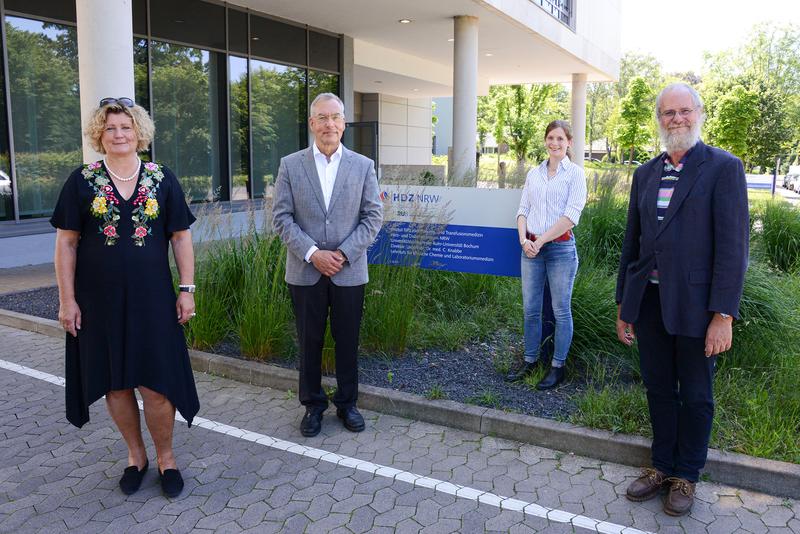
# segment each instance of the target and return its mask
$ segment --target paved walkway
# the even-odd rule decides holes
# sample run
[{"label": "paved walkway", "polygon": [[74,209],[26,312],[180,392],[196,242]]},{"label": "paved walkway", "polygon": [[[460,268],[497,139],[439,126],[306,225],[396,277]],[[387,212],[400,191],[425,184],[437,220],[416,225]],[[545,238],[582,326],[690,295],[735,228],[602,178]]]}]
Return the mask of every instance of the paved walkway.
[{"label": "paved walkway", "polygon": [[321,435],[307,440],[297,430],[302,413],[294,394],[242,384],[203,374],[195,374],[201,401],[201,417],[190,430],[182,422],[176,425],[175,448],[187,485],[179,499],[163,498],[152,466],[139,492],[126,498],[118,489],[117,480],[125,466],[125,447],[100,401],[91,410],[92,421],[80,430],[66,423],[63,413],[63,341],[0,325],[0,532],[290,532],[359,532],[619,532],[800,533],[800,503],[709,483],[698,485],[698,500],[690,517],[675,519],[661,513],[659,499],[635,505],[621,496],[637,470],[515,442],[366,411],[367,431],[357,434],[346,432],[331,410],[326,414]]}]

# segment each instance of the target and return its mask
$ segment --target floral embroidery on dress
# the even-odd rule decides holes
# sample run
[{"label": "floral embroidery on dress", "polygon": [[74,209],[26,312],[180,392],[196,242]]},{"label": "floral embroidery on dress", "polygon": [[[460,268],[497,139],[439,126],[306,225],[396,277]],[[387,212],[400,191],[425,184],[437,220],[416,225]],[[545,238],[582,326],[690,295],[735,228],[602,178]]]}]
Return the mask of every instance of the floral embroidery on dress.
[{"label": "floral embroidery on dress", "polygon": [[[117,229],[120,217],[119,202],[100,161],[84,165],[82,173],[93,189],[95,194],[90,210],[91,214],[100,220],[99,232],[105,236],[105,245],[114,246],[119,236]],[[152,234],[148,222],[158,217],[160,210],[156,195],[164,176],[161,166],[152,162],[146,162],[144,166],[144,175],[141,179],[133,202],[134,208],[131,218],[134,226],[134,231],[131,236],[136,246],[145,246],[145,237]]]}]

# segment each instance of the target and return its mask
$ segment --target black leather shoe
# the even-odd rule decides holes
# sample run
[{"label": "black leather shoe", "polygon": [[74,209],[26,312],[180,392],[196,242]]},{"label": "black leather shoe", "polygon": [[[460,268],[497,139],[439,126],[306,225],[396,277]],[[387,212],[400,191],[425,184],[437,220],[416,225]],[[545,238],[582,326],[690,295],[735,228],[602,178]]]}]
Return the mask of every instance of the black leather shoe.
[{"label": "black leather shoe", "polygon": [[184,482],[181,474],[178,469],[167,469],[162,472],[159,468],[159,473],[161,482],[162,492],[166,497],[173,498],[179,496],[184,487]]},{"label": "black leather shoe", "polygon": [[130,466],[124,469],[123,475],[119,481],[119,485],[123,493],[127,495],[130,495],[136,492],[139,488],[142,482],[144,476],[149,466],[149,461],[147,461],[140,471],[137,466]]},{"label": "black leather shoe", "polygon": [[539,364],[538,360],[533,362],[524,361],[522,366],[516,371],[509,372],[504,378],[506,382],[514,382],[523,380],[527,376],[533,373],[536,369]]},{"label": "black leather shoe", "polygon": [[305,437],[313,437],[319,434],[321,430],[321,424],[323,416],[324,408],[313,407],[315,408],[307,408],[300,426],[301,434]]},{"label": "black leather shoe", "polygon": [[564,367],[552,367],[552,365],[546,376],[537,384],[536,388],[539,390],[546,390],[553,389],[564,381],[565,373]]},{"label": "black leather shoe", "polygon": [[341,408],[337,408],[337,415],[343,422],[346,429],[352,432],[362,432],[365,428],[365,423],[364,419],[355,406],[343,409]]}]

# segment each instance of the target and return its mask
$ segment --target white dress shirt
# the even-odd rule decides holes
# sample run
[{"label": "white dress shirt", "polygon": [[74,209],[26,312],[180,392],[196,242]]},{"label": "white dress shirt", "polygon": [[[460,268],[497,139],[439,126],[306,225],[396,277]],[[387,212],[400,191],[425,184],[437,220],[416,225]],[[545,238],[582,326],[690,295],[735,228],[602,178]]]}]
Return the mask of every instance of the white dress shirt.
[{"label": "white dress shirt", "polygon": [[548,159],[529,171],[521,197],[517,216],[522,215],[526,217],[527,231],[535,235],[541,235],[554,225],[561,216],[567,216],[576,227],[586,202],[587,193],[586,180],[583,169],[565,157],[559,163],[555,176],[548,178]]},{"label": "white dress shirt", "polygon": [[[313,154],[318,176],[323,194],[326,211],[329,207],[330,201],[343,151],[341,142],[339,144],[336,151],[328,158],[325,154],[320,151],[315,142],[312,145]],[[306,262],[310,262],[311,255],[319,249],[316,245],[312,245],[305,256]]]}]

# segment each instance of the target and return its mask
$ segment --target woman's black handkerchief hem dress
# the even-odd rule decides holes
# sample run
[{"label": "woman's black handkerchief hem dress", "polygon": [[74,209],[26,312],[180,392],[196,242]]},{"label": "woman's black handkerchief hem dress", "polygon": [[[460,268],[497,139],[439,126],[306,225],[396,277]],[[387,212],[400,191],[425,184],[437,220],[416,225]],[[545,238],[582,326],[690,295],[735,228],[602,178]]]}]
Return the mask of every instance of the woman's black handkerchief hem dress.
[{"label": "woman's black handkerchief hem dress", "polygon": [[76,168],[63,187],[50,222],[56,228],[80,232],[75,275],[75,296],[81,312],[81,327],[76,338],[66,333],[66,413],[68,421],[79,428],[89,421],[89,406],[108,392],[144,386],[167,397],[190,425],[200,408],[182,326],[177,323],[176,298],[168,260],[169,241],[173,232],[188,229],[195,219],[187,205],[178,180],[167,167],[150,162],[143,164],[132,196],[126,200],[120,196],[101,161]]}]

